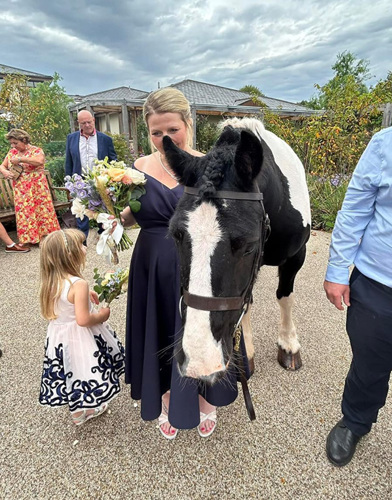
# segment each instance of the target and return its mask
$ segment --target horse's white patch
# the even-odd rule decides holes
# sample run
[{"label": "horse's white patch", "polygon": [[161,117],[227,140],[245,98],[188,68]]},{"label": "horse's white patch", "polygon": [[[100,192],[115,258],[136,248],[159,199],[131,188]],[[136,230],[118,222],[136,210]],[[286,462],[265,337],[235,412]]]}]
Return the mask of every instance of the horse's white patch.
[{"label": "horse's white patch", "polygon": [[253,334],[251,324],[251,317],[250,313],[251,309],[251,305],[249,305],[248,309],[242,320],[242,325],[245,345],[247,356],[249,360],[253,359],[255,352],[253,340]]},{"label": "horse's white patch", "polygon": [[290,196],[290,200],[294,208],[298,210],[302,216],[304,227],[311,224],[311,217],[309,197],[304,168],[299,158],[289,145],[273,133],[265,129],[261,121],[253,118],[245,118],[241,119],[233,118],[224,121],[221,125],[221,129],[228,124],[235,128],[246,128],[250,130],[257,136],[263,139],[270,148],[276,163],[288,181]]},{"label": "horse's white patch", "polygon": [[292,310],[294,302],[294,294],[292,293],[287,297],[283,297],[278,300],[279,306],[280,306],[281,320],[278,339],[278,345],[283,348],[286,352],[290,352],[294,354],[300,349],[300,345],[298,341],[297,336],[296,329],[292,319]]},{"label": "horse's white patch", "polygon": [[[216,207],[208,203],[204,202],[192,212],[187,213],[187,229],[191,238],[192,250],[192,256],[190,265],[189,292],[193,294],[204,296],[212,296],[211,271],[211,258],[222,236],[222,232],[218,220]],[[225,370],[223,353],[221,343],[215,340],[212,333],[210,323],[210,313],[188,307],[187,312],[187,320],[185,326],[183,338],[183,349],[188,361],[186,375],[196,378],[206,376],[219,371]]]}]

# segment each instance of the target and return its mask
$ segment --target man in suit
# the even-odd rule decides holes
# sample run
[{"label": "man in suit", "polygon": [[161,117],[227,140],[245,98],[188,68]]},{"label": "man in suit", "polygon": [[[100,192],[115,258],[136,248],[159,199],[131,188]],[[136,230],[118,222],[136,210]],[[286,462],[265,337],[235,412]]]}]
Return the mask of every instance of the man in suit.
[{"label": "man in suit", "polygon": [[[79,131],[72,133],[67,136],[66,146],[65,175],[81,174],[83,169],[91,169],[94,165],[95,159],[101,160],[108,156],[109,161],[118,159],[114,147],[112,138],[101,132],[95,130],[95,120],[91,113],[86,110],[81,110],[78,114]],[[87,216],[82,220],[76,219],[78,228],[85,233],[87,239],[89,228],[89,222]]]}]

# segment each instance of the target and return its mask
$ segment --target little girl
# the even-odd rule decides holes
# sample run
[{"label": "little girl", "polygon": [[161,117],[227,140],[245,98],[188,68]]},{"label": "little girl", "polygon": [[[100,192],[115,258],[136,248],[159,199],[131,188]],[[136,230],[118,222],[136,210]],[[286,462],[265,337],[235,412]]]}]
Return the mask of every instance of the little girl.
[{"label": "little girl", "polygon": [[86,248],[83,244],[86,235],[76,229],[57,230],[49,235],[41,242],[40,266],[41,270],[40,302],[42,315],[50,321],[48,328],[39,401],[42,405],[58,406],[68,404],[73,421],[77,426],[106,412],[108,402],[120,392],[119,376],[124,372],[124,349],[114,333],[106,322],[110,314],[110,308],[102,308],[97,312],[93,312],[90,298],[94,303],[99,304],[97,293],[89,291],[88,283],[80,275],[85,263]]}]

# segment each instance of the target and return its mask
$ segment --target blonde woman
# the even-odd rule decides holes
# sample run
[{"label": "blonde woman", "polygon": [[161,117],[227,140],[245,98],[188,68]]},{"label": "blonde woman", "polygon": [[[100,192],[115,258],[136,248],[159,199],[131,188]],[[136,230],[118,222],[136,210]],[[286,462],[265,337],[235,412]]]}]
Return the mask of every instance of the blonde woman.
[{"label": "blonde woman", "polygon": [[189,102],[179,90],[170,87],[151,92],[144,105],[143,111],[154,153],[138,159],[134,166],[147,176],[146,194],[140,198],[141,210],[133,215],[128,207],[122,214],[124,225],[140,224],[141,229],[132,256],[129,281],[126,335],[126,383],[131,384],[131,398],[141,401],[141,417],[145,420],[158,419],[160,432],[166,439],[175,439],[178,429],[198,428],[199,436],[208,437],[216,429],[216,405],[227,405],[235,399],[236,391],[229,383],[210,388],[180,378],[173,357],[173,346],[181,329],[181,320],[178,310],[180,294],[179,261],[174,242],[168,232],[169,221],[185,188],[179,184],[165,157],[162,140],[167,134],[179,148],[195,156],[203,156],[192,147],[193,129]]}]

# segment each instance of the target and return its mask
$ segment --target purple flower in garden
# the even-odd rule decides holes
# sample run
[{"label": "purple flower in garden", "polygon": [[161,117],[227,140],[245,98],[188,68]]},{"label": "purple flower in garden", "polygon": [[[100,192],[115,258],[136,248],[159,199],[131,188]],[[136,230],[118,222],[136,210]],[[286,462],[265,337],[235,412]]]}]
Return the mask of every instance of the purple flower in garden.
[{"label": "purple flower in garden", "polygon": [[343,177],[339,174],[337,174],[329,180],[332,186],[337,187],[341,184],[342,178]]},{"label": "purple flower in garden", "polygon": [[72,178],[73,178],[74,181],[78,181],[83,179],[82,178],[81,176],[77,174],[73,174]]},{"label": "purple flower in garden", "polygon": [[70,191],[74,190],[73,189],[73,185],[74,186],[72,182],[68,181],[65,184],[65,188]]}]

